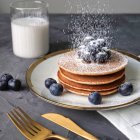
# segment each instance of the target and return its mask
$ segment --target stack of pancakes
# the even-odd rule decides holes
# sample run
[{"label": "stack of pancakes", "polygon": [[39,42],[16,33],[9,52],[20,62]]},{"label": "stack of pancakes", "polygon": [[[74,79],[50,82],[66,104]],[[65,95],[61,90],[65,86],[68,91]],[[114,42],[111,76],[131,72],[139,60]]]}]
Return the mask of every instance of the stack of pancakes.
[{"label": "stack of pancakes", "polygon": [[92,92],[97,91],[101,93],[101,95],[108,95],[116,92],[118,88],[125,80],[125,68],[128,62],[124,55],[116,51],[113,51],[112,49],[111,54],[112,52],[111,58],[108,62],[101,64],[95,63],[93,62],[89,64],[84,62],[80,59],[77,58],[77,54],[76,51],[71,51],[66,53],[62,56],[60,58],[58,62],[59,67],[58,76],[59,81],[65,88],[66,89],[71,92],[74,93],[87,96]]}]

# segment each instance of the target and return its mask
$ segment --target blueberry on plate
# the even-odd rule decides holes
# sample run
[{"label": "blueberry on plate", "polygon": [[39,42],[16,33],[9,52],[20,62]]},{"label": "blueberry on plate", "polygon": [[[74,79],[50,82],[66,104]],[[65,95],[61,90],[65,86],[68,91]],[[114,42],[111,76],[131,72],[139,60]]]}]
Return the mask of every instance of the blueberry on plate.
[{"label": "blueberry on plate", "polygon": [[6,81],[8,83],[9,80],[13,79],[12,75],[8,74],[3,74],[0,79],[2,81]]},{"label": "blueberry on plate", "polygon": [[124,96],[128,96],[132,94],[133,90],[133,86],[132,83],[128,82],[123,83],[125,84],[121,84],[118,90],[119,93]]},{"label": "blueberry on plate", "polygon": [[46,88],[49,88],[53,83],[57,83],[57,81],[56,80],[52,78],[49,78],[45,80],[45,84]]},{"label": "blueberry on plate", "polygon": [[0,82],[0,89],[1,91],[9,89],[8,88],[7,81],[3,80],[1,81]]},{"label": "blueberry on plate", "polygon": [[15,91],[19,91],[21,88],[21,81],[17,79],[12,79],[8,81],[8,88]]},{"label": "blueberry on plate", "polygon": [[53,83],[50,87],[49,89],[51,94],[55,96],[59,96],[62,95],[63,91],[63,86],[61,84],[57,83]]},{"label": "blueberry on plate", "polygon": [[102,97],[99,92],[91,92],[93,93],[89,94],[88,99],[90,103],[91,101],[91,103],[96,105],[101,104],[102,98]]}]

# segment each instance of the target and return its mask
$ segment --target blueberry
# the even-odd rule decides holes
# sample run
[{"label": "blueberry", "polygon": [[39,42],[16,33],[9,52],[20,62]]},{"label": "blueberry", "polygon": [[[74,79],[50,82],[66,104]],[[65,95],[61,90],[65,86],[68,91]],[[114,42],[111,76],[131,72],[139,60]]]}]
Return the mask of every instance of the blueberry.
[{"label": "blueberry", "polygon": [[105,43],[105,39],[101,38],[99,38],[96,40],[98,45],[103,45]]},{"label": "blueberry", "polygon": [[99,63],[105,63],[108,59],[108,54],[105,52],[98,52],[100,53],[96,54],[96,62]]},{"label": "blueberry", "polygon": [[21,81],[17,79],[12,79],[8,81],[8,88],[15,91],[19,91],[21,88]]},{"label": "blueberry", "polygon": [[96,62],[96,54],[93,53],[93,55],[92,53],[90,59],[91,57],[91,61]]},{"label": "blueberry", "polygon": [[6,90],[8,89],[8,85],[6,80],[2,80],[1,82],[0,80],[0,89],[1,91]]},{"label": "blueberry", "polygon": [[101,42],[100,45],[100,47],[105,47],[107,45],[106,42]]},{"label": "blueberry", "polygon": [[93,93],[89,94],[88,99],[90,103],[91,101],[91,103],[96,105],[101,104],[102,98],[102,97],[99,92],[91,92]]},{"label": "blueberry", "polygon": [[79,49],[77,53],[78,57],[84,61],[84,62],[88,63],[95,62],[99,63],[103,63],[107,62],[110,58],[111,56],[111,52],[106,46],[106,40],[102,38],[99,38],[95,40],[94,39],[92,36],[86,36],[83,41],[83,43],[84,45],[79,46]]},{"label": "blueberry", "polygon": [[6,81],[8,83],[9,80],[14,78],[11,76],[13,75],[7,74],[3,74],[0,79],[2,81]]},{"label": "blueberry", "polygon": [[108,59],[112,58],[111,57],[111,51],[106,51],[107,55],[108,55]]},{"label": "blueberry", "polygon": [[89,45],[86,47],[88,48],[88,52],[92,54],[96,54],[97,52],[97,47]]},{"label": "blueberry", "polygon": [[105,39],[100,38],[96,40],[97,44],[98,52],[101,52],[103,47],[107,47],[105,46],[107,45]]},{"label": "blueberry", "polygon": [[57,83],[53,83],[50,87],[49,89],[51,94],[55,96],[60,96],[63,92],[63,86],[61,84]]},{"label": "blueberry", "polygon": [[91,58],[90,54],[85,54],[82,58],[84,62],[89,63],[91,63]]},{"label": "blueberry", "polygon": [[107,47],[103,47],[102,50],[103,51],[107,53],[108,55],[108,60],[111,56],[111,50]]},{"label": "blueberry", "polygon": [[86,45],[91,41],[95,39],[91,36],[86,36],[83,41],[83,43]]},{"label": "blueberry", "polygon": [[96,46],[96,41],[94,40],[90,40],[89,43],[89,45],[94,46]]},{"label": "blueberry", "polygon": [[132,83],[128,82],[123,83],[125,84],[121,84],[118,90],[119,93],[124,96],[128,96],[132,94],[133,90],[133,86]]},{"label": "blueberry", "polygon": [[57,81],[56,80],[52,78],[49,78],[45,80],[45,84],[46,88],[49,88],[53,83],[57,83]]},{"label": "blueberry", "polygon": [[87,49],[89,48],[85,48],[83,51],[83,49],[79,49],[77,52],[78,58],[82,59],[83,61],[87,63],[91,63],[90,56],[91,58],[89,50]]}]

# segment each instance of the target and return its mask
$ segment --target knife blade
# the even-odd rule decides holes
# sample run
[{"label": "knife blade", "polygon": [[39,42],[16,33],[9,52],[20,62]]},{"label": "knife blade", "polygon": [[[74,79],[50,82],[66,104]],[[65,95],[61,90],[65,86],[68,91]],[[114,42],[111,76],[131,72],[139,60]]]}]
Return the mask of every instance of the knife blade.
[{"label": "knife blade", "polygon": [[81,128],[75,123],[70,119],[63,116],[59,114],[53,113],[49,113],[41,115],[43,117],[61,126],[69,130],[78,135],[79,135],[84,138],[90,140],[99,140],[99,139],[87,132]]}]

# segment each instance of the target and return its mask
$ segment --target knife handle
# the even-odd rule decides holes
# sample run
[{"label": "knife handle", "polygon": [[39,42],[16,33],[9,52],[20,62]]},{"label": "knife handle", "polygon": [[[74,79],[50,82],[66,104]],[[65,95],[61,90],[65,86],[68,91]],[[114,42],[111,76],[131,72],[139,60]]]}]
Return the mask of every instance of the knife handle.
[{"label": "knife handle", "polygon": [[68,140],[68,139],[62,136],[58,135],[54,135],[56,134],[52,135],[51,135],[46,138],[49,139],[55,139],[53,138],[60,140]]}]

